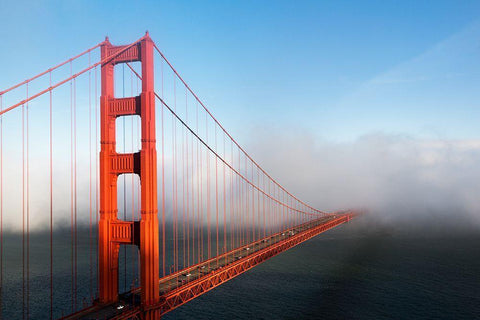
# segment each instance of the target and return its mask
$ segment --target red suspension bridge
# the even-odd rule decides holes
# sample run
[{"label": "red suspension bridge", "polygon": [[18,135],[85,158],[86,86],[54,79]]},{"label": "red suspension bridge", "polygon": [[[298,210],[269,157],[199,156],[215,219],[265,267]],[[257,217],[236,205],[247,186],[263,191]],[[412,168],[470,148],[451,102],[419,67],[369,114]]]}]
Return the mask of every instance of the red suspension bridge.
[{"label": "red suspension bridge", "polygon": [[126,319],[155,319],[231,279],[260,263],[321,233],[350,220],[357,212],[347,211],[328,213],[315,209],[292,195],[255,162],[214,117],[173,67],[148,34],[129,45],[113,46],[108,39],[72,58],[0,93],[0,280],[1,312],[5,318]]}]

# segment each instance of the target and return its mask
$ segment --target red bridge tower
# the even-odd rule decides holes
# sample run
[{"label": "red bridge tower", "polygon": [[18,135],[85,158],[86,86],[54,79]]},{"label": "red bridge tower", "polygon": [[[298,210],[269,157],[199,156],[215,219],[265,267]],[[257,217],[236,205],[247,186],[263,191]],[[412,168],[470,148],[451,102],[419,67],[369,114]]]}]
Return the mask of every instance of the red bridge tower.
[{"label": "red bridge tower", "polygon": [[[101,58],[103,62],[101,69],[101,139],[100,166],[100,210],[99,233],[99,299],[101,303],[111,303],[118,300],[118,255],[121,244],[133,244],[138,246],[140,252],[141,294],[142,305],[145,309],[159,302],[159,249],[157,187],[157,162],[155,128],[155,109],[153,43],[147,33],[140,42],[129,46],[114,46],[106,39],[101,48]],[[141,221],[125,221],[118,219],[117,190],[117,181],[120,174],[134,173],[140,175],[141,191]],[[140,61],[142,72],[142,92],[138,97],[114,98],[114,65],[126,62]],[[137,115],[141,116],[141,150],[136,153],[121,154],[116,152],[116,117]],[[145,320],[157,318],[155,311],[144,311]],[[122,53],[111,58],[114,54],[123,50]]]}]

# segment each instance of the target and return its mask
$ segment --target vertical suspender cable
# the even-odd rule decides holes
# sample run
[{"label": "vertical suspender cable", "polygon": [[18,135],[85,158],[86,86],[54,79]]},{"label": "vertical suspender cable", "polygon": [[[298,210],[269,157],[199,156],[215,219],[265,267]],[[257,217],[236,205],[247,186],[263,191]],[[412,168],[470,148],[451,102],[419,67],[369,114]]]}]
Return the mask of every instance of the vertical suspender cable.
[{"label": "vertical suspender cable", "polygon": [[[239,247],[240,245],[239,240],[238,219],[238,212],[239,214],[238,207],[238,201],[239,197],[238,192],[238,176],[236,173],[234,176],[234,227],[235,237],[234,239],[235,243],[234,248]],[[236,156],[234,156],[232,162],[234,165]],[[239,170],[238,167],[237,170]]]},{"label": "vertical suspender cable", "polygon": [[[93,244],[93,236],[92,223],[93,218],[92,213],[93,213],[92,209],[92,117],[91,110],[92,106],[91,101],[91,69],[88,74],[89,102],[88,108],[89,126],[89,256],[90,260],[89,269],[89,289],[90,301],[93,301],[93,254],[92,250]],[[91,56],[89,52],[88,58],[89,62],[89,67],[91,64]]]},{"label": "vertical suspender cable", "polygon": [[[238,201],[239,197],[238,190],[239,190],[238,175],[234,172],[232,172],[233,180],[233,194],[232,198],[233,204],[233,211],[234,217],[233,215],[234,227],[234,248],[236,248],[240,246],[239,237],[239,212]],[[235,169],[236,161],[237,156],[236,158],[235,150],[232,145],[232,165]],[[236,170],[238,171],[239,169],[237,166]]]},{"label": "vertical suspender cable", "polygon": [[282,213],[281,228],[283,232],[285,229],[285,204],[284,206],[285,200],[285,194],[282,189],[281,193],[282,197],[281,202],[282,200]]},{"label": "vertical suspender cable", "polygon": [[[200,209],[201,202],[200,193],[201,186],[200,183],[201,170],[199,153],[199,144],[198,140],[196,140],[196,167],[197,171],[196,178],[197,200],[197,243],[198,253],[197,251],[198,258],[197,263],[200,263],[200,251],[201,253],[200,244],[201,238],[200,229],[202,224],[200,218],[201,207]],[[196,128],[197,134],[199,133],[198,110],[199,110],[198,106],[198,102],[196,102]]]},{"label": "vertical suspender cable", "polygon": [[[3,291],[3,115],[0,115],[0,320],[3,315],[3,295],[2,297]],[[4,96],[0,95],[0,112],[3,111],[3,97]]]},{"label": "vertical suspender cable", "polygon": [[[30,208],[29,203],[30,203],[29,199],[30,195],[29,192],[30,188],[29,165],[29,104],[27,101],[26,108],[26,215],[27,237],[26,241],[27,243],[26,255],[27,283],[27,295],[26,299],[27,313],[27,319],[29,319],[30,305],[30,281],[29,283],[30,276],[30,272],[29,268],[30,262],[30,245],[29,247],[30,239]],[[27,100],[28,98],[28,89],[29,85],[28,82],[26,86],[27,90]]]},{"label": "vertical suspender cable", "polygon": [[[261,218],[260,199],[260,193],[257,189],[257,223],[259,224],[258,231],[258,238],[261,238]],[[256,168],[257,176],[257,184],[260,188],[260,171],[257,166]]]},{"label": "vertical suspender cable", "polygon": [[[266,235],[266,218],[267,214],[266,212],[265,197],[267,196],[263,195],[262,194],[263,202],[263,236],[265,239]],[[263,174],[262,173],[263,190],[265,190],[265,175]]]},{"label": "vertical suspender cable", "polygon": [[[226,221],[226,176],[225,172],[226,170],[226,166],[227,165],[223,164],[223,221],[224,225],[223,232],[224,237],[223,244],[223,252],[226,253],[227,251],[227,242]],[[225,133],[223,133],[223,155],[226,160],[226,148],[225,137]]]},{"label": "vertical suspender cable", "polygon": [[[218,204],[219,206],[218,199],[218,157],[215,157],[215,197],[216,205],[215,203],[216,219],[216,250],[217,262],[217,266],[218,268],[219,259],[218,261],[219,249],[219,211]],[[217,128],[216,124],[214,124],[215,142],[215,152],[219,153],[218,152],[217,145]]]},{"label": "vertical suspender cable", "polygon": [[[239,177],[236,173],[235,176],[235,218],[236,240],[236,247],[240,247],[241,245],[241,217],[240,198],[241,197],[240,190],[240,186]],[[237,166],[237,171],[240,172],[240,163],[238,163]],[[235,154],[235,160],[237,160],[237,156]]]},{"label": "vertical suspender cable", "polygon": [[[188,142],[188,138],[189,136],[187,130],[185,130],[185,150],[186,160],[185,158],[186,163],[185,167],[186,171],[186,209],[187,215],[186,219],[187,229],[187,238],[186,236],[187,242],[187,265],[185,266],[190,266],[190,243],[189,239],[190,235],[190,223],[189,225],[190,218],[189,203],[190,205],[189,198],[190,193],[189,184],[189,161]],[[185,94],[186,116],[186,123],[188,123],[188,103],[187,90],[185,87]]]},{"label": "vertical suspender cable", "polygon": [[[175,184],[176,186],[175,179],[176,179],[175,172],[176,155],[175,148],[175,128],[176,130],[175,120],[173,114],[172,115],[172,160],[173,158],[172,167],[172,197],[173,221],[172,225],[173,239],[173,267],[175,272],[176,258],[176,207],[175,203],[176,199],[175,194]],[[175,80],[174,82],[174,96],[175,94]],[[175,103],[174,108],[176,104],[177,103]]]},{"label": "vertical suspender cable", "polygon": [[[253,187],[251,192],[252,204],[252,241],[253,243],[256,239],[255,234],[255,190]],[[254,177],[253,164],[251,164],[251,174],[252,182],[254,182]]]},{"label": "vertical suspender cable", "polygon": [[[198,152],[197,156],[199,160],[200,177],[199,180],[200,187],[199,206],[200,211],[199,220],[199,230],[200,234],[199,241],[199,262],[203,260],[204,256],[204,221],[203,217],[204,207],[204,194],[203,189],[204,182],[203,184],[204,179],[203,178],[204,174],[203,159],[202,145],[197,142],[197,146]],[[197,105],[197,130],[200,131],[199,125],[198,104]]]},{"label": "vertical suspender cable", "polygon": [[[139,217],[141,214],[141,180],[137,185],[137,210]],[[140,117],[137,117],[137,124],[136,128],[137,130],[137,134],[138,148],[140,151],[141,147],[141,121]],[[139,93],[140,91],[139,86],[140,88],[140,80],[137,76],[136,87],[136,92]],[[140,262],[139,253],[137,250],[137,270],[140,270]]]},{"label": "vertical suspender cable", "polygon": [[[73,135],[73,81],[70,81],[70,239],[71,253],[70,257],[71,263],[71,308],[72,314],[75,310],[74,305],[74,243],[73,210],[74,203],[73,196]],[[70,61],[70,69],[72,75],[73,73],[72,68],[72,64]]]},{"label": "vertical suspender cable", "polygon": [[[239,183],[240,181],[239,190],[239,198],[240,214],[241,240],[242,247],[245,243],[245,225],[246,211],[244,199],[245,197],[244,186],[245,184],[243,180],[239,177]],[[239,151],[238,157],[239,155],[238,161],[239,159],[239,171],[241,174],[242,170],[242,163],[241,154]]]},{"label": "vertical suspender cable", "polygon": [[[50,208],[50,319],[53,319],[53,131],[52,96],[52,92],[50,89],[49,96],[49,176],[50,174],[49,181],[50,199],[49,204]],[[50,71],[49,76],[49,82],[51,88],[51,78],[52,76]]]},{"label": "vertical suspender cable", "polygon": [[[135,194],[134,173],[131,176],[131,221],[135,221]],[[135,263],[137,249],[132,245],[130,250],[131,254],[132,266],[132,278],[131,289],[135,288],[135,280],[136,276]],[[131,117],[131,149],[133,153],[134,149],[134,141],[136,141],[134,138],[134,117]],[[130,96],[132,97],[136,95],[136,91],[134,94],[133,83],[133,73],[131,72],[130,83],[131,81]],[[135,230],[132,231],[133,239],[135,239]],[[134,298],[132,294],[132,303]]]},{"label": "vertical suspender cable", "polygon": [[[190,178],[189,183],[191,195],[190,209],[191,211],[191,237],[190,235],[191,242],[191,256],[190,254],[191,261],[191,265],[195,265],[195,230],[196,226],[195,221],[195,191],[194,184],[195,168],[194,145],[194,137],[190,135],[190,149],[189,153],[190,157]],[[192,118],[191,120],[192,128],[194,122]],[[193,111],[191,109],[191,114]],[[190,117],[193,118],[193,116]]]},{"label": "vertical suspender cable", "polygon": [[[237,175],[237,179],[238,205],[238,219],[239,217],[238,224],[238,233],[239,239],[238,244],[239,248],[243,243],[243,236],[242,238],[243,232],[243,226],[242,222],[243,218],[242,203],[242,182],[239,175]],[[240,150],[238,150],[238,172],[241,172],[241,162],[240,158],[241,154],[240,155]]]},{"label": "vertical suspender cable", "polygon": [[[3,287],[3,115],[0,115],[0,318],[3,318]],[[3,111],[3,97],[4,96],[0,95],[0,111]]]},{"label": "vertical suspender cable", "polygon": [[[234,247],[235,241],[234,243],[235,238],[234,217],[234,186],[233,181],[234,175],[232,170],[230,170],[230,223],[230,249],[231,251]],[[230,141],[230,156],[231,160],[230,162],[233,169],[233,143],[234,142]]]},{"label": "vertical suspender cable", "polygon": [[76,111],[77,107],[76,94],[76,78],[73,79],[74,89],[74,103],[73,108],[74,114],[74,241],[75,247],[74,245],[75,252],[74,261],[74,305],[75,311],[77,308],[77,276],[78,254],[78,246],[77,223],[77,126]]},{"label": "vertical suspender cable", "polygon": [[[174,217],[175,233],[174,237],[175,243],[175,269],[174,267],[175,272],[178,271],[179,261],[179,252],[178,229],[178,155],[177,151],[178,147],[177,134],[177,125],[175,117],[173,118],[174,126],[174,135],[173,133],[174,139],[174,200],[175,198],[174,205],[174,213],[175,219]],[[175,113],[177,109],[176,83],[176,80],[174,76],[174,101]]]},{"label": "vertical suspender cable", "polygon": [[[206,150],[207,172],[207,242],[208,246],[207,251],[207,256],[209,260],[211,256],[211,231],[210,218],[211,214],[210,199],[211,201],[210,194],[210,154],[208,150]],[[206,113],[205,115],[206,137],[206,142],[208,146],[208,118]]]},{"label": "vertical suspender cable", "polygon": [[191,136],[191,145],[190,143],[191,151],[190,153],[191,157],[191,178],[190,182],[192,198],[191,206],[192,218],[192,255],[191,260],[192,258],[192,264],[195,264],[195,227],[196,229],[195,220],[195,196],[194,179],[193,181],[194,175],[194,167],[195,169],[194,160],[194,138],[195,137]]},{"label": "vertical suspender cable", "polygon": [[[275,233],[279,232],[280,231],[279,226],[279,207],[278,203],[275,203]],[[274,195],[276,199],[279,199],[277,187],[278,186],[274,185]]]},{"label": "vertical suspender cable", "polygon": [[[245,184],[245,197],[244,195],[245,201],[245,234],[246,242],[248,245],[249,241],[249,234],[248,230],[249,222],[250,211],[249,206],[249,186],[247,183],[243,183]],[[247,178],[248,180],[248,166],[247,159],[245,156],[245,169],[244,167],[246,179]]]},{"label": "vertical suspender cable", "polygon": [[186,238],[185,233],[186,235],[186,230],[185,228],[186,224],[185,197],[186,193],[185,192],[185,140],[186,132],[185,127],[182,127],[182,138],[181,142],[182,160],[182,235],[183,251],[182,249],[183,260],[182,269],[185,268],[186,260]]},{"label": "vertical suspender cable", "polygon": [[[95,68],[94,74],[95,78],[94,92],[95,91],[94,97],[95,103],[95,123],[94,121],[95,127],[95,210],[96,216],[95,221],[95,225],[98,226],[99,215],[98,204],[98,196],[99,198],[98,187],[99,182],[98,175],[98,168],[99,154],[98,147],[99,143],[98,138],[98,112],[99,114],[98,105],[97,87],[98,85],[98,71],[96,66]],[[98,266],[99,266],[98,261],[98,254],[95,254],[96,260],[96,277],[97,289],[96,296],[98,296],[98,273],[99,275]],[[96,243],[98,243],[98,232],[96,232]],[[97,248],[98,251],[98,247]]]},{"label": "vertical suspender cable", "polygon": [[23,104],[22,106],[22,318],[25,319],[25,135],[25,109]]},{"label": "vertical suspender cable", "polygon": [[[250,243],[250,236],[249,227],[251,222],[250,217],[251,213],[250,206],[250,195],[249,191],[251,186],[247,183],[245,183],[245,199],[246,215],[245,224],[246,244]],[[248,176],[248,162],[246,157],[244,157],[245,161],[245,175],[247,179],[251,179]]]},{"label": "vertical suspender cable", "polygon": [[[162,275],[164,276],[166,275],[165,264],[166,263],[165,259],[166,251],[165,253],[166,248],[165,215],[165,158],[165,154],[164,131],[164,107],[162,103],[161,108],[161,130],[162,152],[162,271],[163,271]],[[161,81],[162,99],[164,99],[164,82],[163,65],[163,61],[161,64]]]},{"label": "vertical suspender cable", "polygon": [[[127,209],[126,200],[126,174],[123,174],[123,220],[126,221],[126,213]],[[124,291],[126,291],[127,287],[127,274],[126,270],[127,264],[126,250],[126,246],[123,246],[124,260]],[[126,121],[125,116],[122,117],[123,131],[123,152],[126,153]],[[125,64],[122,64],[122,95],[124,99],[125,97]]]}]

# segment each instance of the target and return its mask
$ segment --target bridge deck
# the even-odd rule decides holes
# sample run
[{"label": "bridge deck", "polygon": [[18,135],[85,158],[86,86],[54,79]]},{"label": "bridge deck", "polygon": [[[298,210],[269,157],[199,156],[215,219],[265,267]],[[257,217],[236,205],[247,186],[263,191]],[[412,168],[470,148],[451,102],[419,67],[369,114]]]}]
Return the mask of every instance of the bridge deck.
[{"label": "bridge deck", "polygon": [[[313,237],[318,234],[345,222],[351,218],[352,213],[327,216],[295,227],[259,240],[177,272],[160,279],[160,303],[152,308],[158,309],[164,314],[206,292],[240,274],[271,257]],[[130,292],[121,295],[117,303],[106,305],[97,304],[69,316],[63,319],[127,319],[141,313],[140,306],[140,292],[138,288]]]}]

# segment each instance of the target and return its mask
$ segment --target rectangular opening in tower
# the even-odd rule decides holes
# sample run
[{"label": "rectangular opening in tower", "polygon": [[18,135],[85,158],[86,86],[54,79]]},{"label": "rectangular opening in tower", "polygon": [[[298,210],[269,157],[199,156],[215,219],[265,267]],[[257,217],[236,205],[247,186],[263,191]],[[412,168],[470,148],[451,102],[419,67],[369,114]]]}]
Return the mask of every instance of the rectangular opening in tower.
[{"label": "rectangular opening in tower", "polygon": [[138,62],[132,62],[116,64],[114,67],[114,94],[115,98],[133,97],[139,95],[142,89],[141,70],[141,63],[137,61]]},{"label": "rectangular opening in tower", "polygon": [[130,174],[122,174],[118,176],[117,183],[117,191],[118,219],[125,221],[136,221],[140,220],[140,208],[141,200],[140,179],[138,175],[129,173]]},{"label": "rectangular opening in tower", "polygon": [[133,153],[138,152],[141,148],[141,120],[140,116],[136,115],[130,116],[123,116],[116,118],[116,153]]},{"label": "rectangular opening in tower", "polygon": [[119,252],[119,272],[118,283],[119,293],[127,292],[131,290],[140,286],[139,256],[139,251],[136,245],[121,244]]}]

